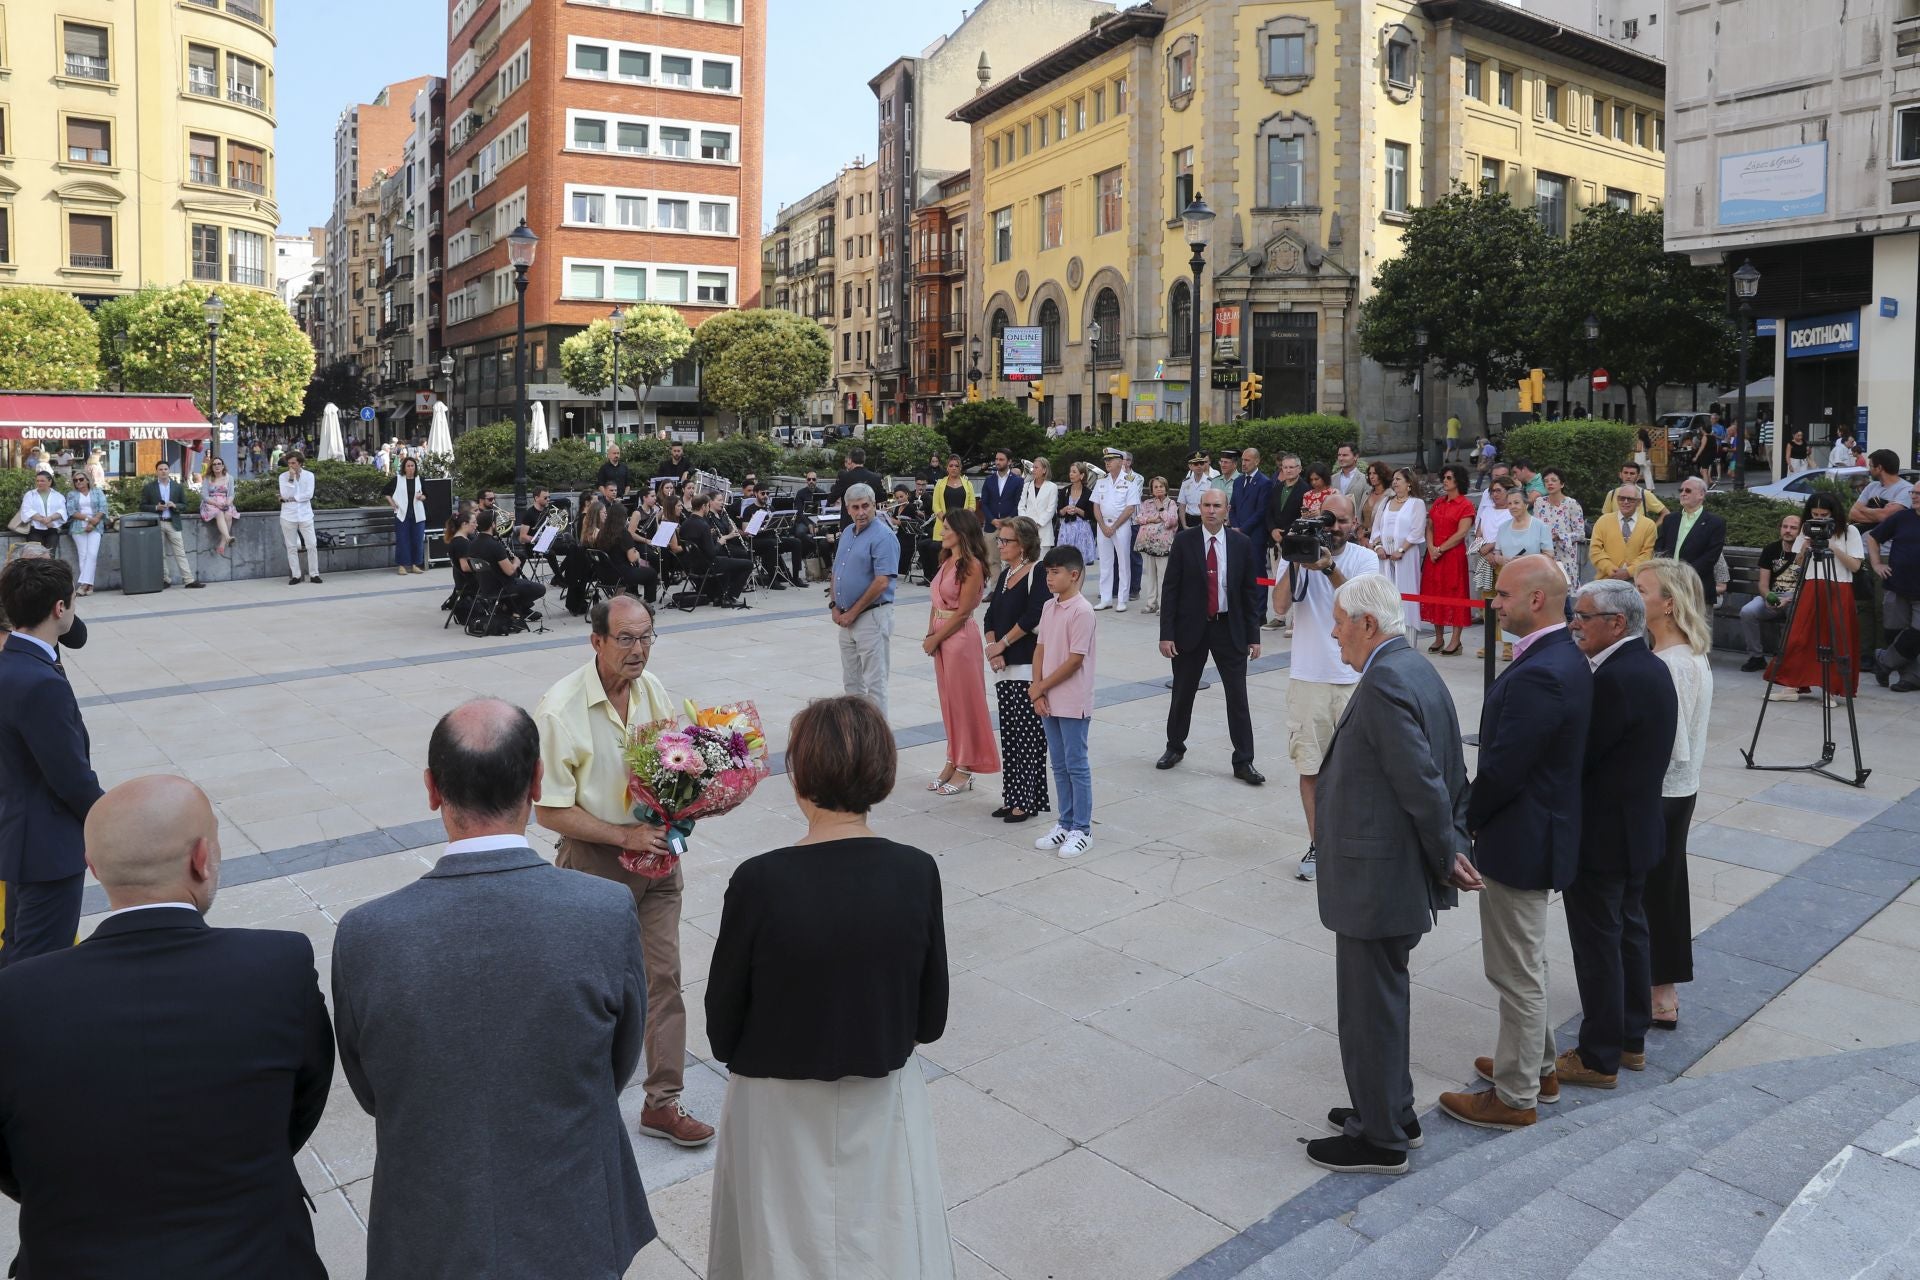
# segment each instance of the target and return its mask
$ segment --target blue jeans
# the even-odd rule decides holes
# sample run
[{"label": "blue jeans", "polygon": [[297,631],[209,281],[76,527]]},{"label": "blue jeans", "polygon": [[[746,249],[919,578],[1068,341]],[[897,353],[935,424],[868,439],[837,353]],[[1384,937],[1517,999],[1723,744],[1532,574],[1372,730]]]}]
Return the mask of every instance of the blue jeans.
[{"label": "blue jeans", "polygon": [[396,518],[395,553],[395,565],[425,567],[425,523],[421,521],[403,521]]},{"label": "blue jeans", "polygon": [[1092,792],[1088,745],[1090,719],[1043,716],[1042,721],[1059,804],[1058,825],[1064,830],[1091,834]]}]

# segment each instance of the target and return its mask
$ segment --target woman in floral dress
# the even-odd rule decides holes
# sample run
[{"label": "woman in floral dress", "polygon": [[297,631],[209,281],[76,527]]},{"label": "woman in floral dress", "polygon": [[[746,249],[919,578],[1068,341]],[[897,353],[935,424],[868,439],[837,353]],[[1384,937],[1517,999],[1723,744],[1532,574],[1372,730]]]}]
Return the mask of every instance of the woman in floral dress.
[{"label": "woman in floral dress", "polygon": [[1168,494],[1168,480],[1156,475],[1149,483],[1150,496],[1141,503],[1135,514],[1135,533],[1134,548],[1142,555],[1143,577],[1142,591],[1145,612],[1152,614],[1160,611],[1162,577],[1179,519],[1179,506]]},{"label": "woman in floral dress", "polygon": [[1559,468],[1549,466],[1542,472],[1546,493],[1534,500],[1533,515],[1543,523],[1552,536],[1554,557],[1566,574],[1570,586],[1577,586],[1580,580],[1579,554],[1581,548],[1587,545],[1589,535],[1582,507],[1565,489],[1564,477]]}]

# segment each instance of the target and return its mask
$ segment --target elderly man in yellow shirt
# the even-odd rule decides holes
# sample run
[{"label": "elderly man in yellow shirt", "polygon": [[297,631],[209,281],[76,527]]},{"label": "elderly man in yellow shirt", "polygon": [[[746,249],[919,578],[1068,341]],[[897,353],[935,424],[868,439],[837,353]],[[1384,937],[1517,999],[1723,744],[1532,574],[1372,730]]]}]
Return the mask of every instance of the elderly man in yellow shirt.
[{"label": "elderly man in yellow shirt", "polygon": [[619,861],[621,852],[667,852],[663,828],[634,820],[627,796],[627,771],[622,754],[633,728],[673,716],[673,706],[661,681],[646,669],[656,635],[652,612],[638,597],[622,593],[600,603],[590,613],[593,659],[549,688],[533,714],[541,734],[542,788],[534,811],[537,822],[560,837],[555,865],[627,884],[636,903],[648,986],[645,1097],[639,1132],[685,1147],[704,1146],[716,1131],[688,1113],[683,1105],[686,1017],[681,985],[680,931],[683,887],[682,867],[658,881],[628,872]]}]

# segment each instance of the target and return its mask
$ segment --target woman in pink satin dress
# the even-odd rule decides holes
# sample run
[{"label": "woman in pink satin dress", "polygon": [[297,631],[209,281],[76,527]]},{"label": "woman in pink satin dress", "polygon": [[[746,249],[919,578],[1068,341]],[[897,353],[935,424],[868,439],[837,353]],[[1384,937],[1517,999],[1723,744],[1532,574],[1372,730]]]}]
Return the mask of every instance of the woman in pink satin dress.
[{"label": "woman in pink satin dress", "polygon": [[933,659],[947,749],[945,769],[927,788],[949,797],[971,789],[974,774],[1000,771],[997,738],[986,706],[984,649],[981,634],[973,616],[983,597],[987,573],[986,551],[979,517],[971,510],[948,511],[941,541],[941,565],[931,584],[932,604],[923,651]]}]

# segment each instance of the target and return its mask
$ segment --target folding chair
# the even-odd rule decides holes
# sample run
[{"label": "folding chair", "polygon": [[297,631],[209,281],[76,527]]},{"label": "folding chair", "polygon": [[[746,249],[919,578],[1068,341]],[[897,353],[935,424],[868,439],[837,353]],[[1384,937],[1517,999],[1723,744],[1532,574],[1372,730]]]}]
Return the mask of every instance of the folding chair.
[{"label": "folding chair", "polygon": [[468,611],[466,634],[477,637],[493,634],[493,627],[502,607],[506,580],[495,566],[488,564],[476,564],[472,571],[475,584],[473,598]]}]

